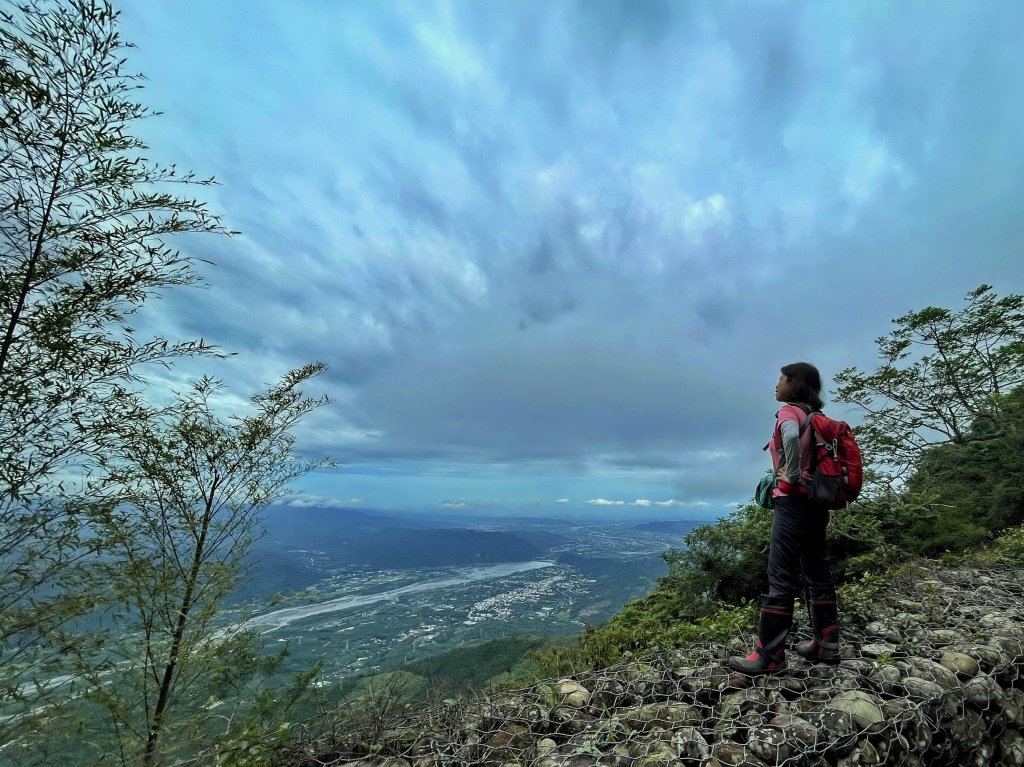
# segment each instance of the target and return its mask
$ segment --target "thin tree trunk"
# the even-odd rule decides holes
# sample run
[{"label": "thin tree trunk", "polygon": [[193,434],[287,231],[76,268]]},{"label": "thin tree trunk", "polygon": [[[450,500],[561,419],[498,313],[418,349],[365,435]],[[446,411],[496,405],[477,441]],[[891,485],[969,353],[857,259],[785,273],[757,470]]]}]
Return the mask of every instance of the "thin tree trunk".
[{"label": "thin tree trunk", "polygon": [[155,764],[156,750],[175,674],[181,644],[187,623],[188,614],[191,608],[194,589],[197,581],[206,539],[212,515],[213,491],[206,504],[201,531],[190,570],[167,662],[161,682],[158,699],[150,726],[143,761],[144,767],[151,767]]},{"label": "thin tree trunk", "polygon": [[47,203],[27,267],[24,279],[20,288],[17,304],[11,315],[0,350],[0,373],[3,372],[18,323],[21,317],[27,296],[30,291],[35,272],[36,266],[41,255],[45,233],[52,211],[52,207],[57,195],[57,191],[62,175],[61,169],[67,145],[66,137],[61,143],[55,167],[54,177]]}]

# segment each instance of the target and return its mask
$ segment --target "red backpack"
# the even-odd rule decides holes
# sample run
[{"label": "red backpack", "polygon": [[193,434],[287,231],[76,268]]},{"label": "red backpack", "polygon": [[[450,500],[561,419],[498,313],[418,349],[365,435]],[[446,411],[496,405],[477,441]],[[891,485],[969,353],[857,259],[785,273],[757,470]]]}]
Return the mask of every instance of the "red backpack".
[{"label": "red backpack", "polygon": [[831,509],[842,509],[857,498],[862,488],[863,470],[861,453],[851,428],[846,422],[831,419],[819,411],[812,411],[802,404],[792,403],[804,409],[808,416],[807,426],[813,430],[813,445],[814,467],[810,483],[803,484],[811,501]]}]

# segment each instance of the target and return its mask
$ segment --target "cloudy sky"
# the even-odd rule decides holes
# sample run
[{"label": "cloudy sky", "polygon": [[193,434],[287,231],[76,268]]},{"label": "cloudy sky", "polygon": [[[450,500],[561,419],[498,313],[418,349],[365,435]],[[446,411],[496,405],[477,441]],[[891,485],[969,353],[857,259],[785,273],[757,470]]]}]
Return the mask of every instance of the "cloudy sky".
[{"label": "cloudy sky", "polygon": [[[156,158],[216,176],[221,185],[203,195],[239,237],[182,240],[181,249],[214,263],[202,269],[208,288],[171,293],[147,310],[149,326],[170,337],[203,336],[238,356],[203,366],[242,398],[304,362],[322,359],[331,369],[317,384],[334,400],[300,432],[303,450],[329,453],[344,466],[300,481],[309,502],[409,508],[594,509],[606,506],[670,516],[715,516],[747,498],[767,460],[760,449],[771,431],[778,367],[794,360],[814,361],[827,379],[845,366],[873,367],[875,338],[887,332],[892,318],[925,305],[957,306],[966,292],[985,281],[999,293],[1024,292],[1024,4],[1009,2],[568,2],[192,1],[123,0],[122,36],[137,45],[129,61],[148,77],[143,99],[165,115],[138,126]],[[196,375],[186,364],[157,385]]]}]

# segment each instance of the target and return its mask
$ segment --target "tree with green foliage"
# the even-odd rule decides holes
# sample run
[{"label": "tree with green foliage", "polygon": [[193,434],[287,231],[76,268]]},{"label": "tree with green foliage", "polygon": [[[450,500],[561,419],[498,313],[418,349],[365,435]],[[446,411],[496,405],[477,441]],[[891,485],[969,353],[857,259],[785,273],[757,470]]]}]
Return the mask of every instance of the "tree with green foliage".
[{"label": "tree with green foliage", "polygon": [[934,307],[911,311],[893,321],[896,327],[889,335],[876,340],[882,362],[874,372],[866,373],[850,367],[837,375],[836,401],[857,405],[864,413],[863,424],[856,429],[865,457],[872,462],[874,520],[860,512],[866,535],[861,543],[874,540],[879,550],[929,556],[979,545],[1000,529],[1019,522],[1021,469],[1015,457],[1019,454],[1020,389],[1024,381],[1024,296],[1013,294],[999,298],[991,286],[982,285],[967,294],[964,306],[957,310]]},{"label": "tree with green foliage", "polygon": [[1024,386],[992,398],[997,420],[980,419],[972,426],[963,442],[937,445],[924,454],[906,483],[906,496],[916,501],[915,513],[906,519],[901,532],[906,548],[920,555],[935,556],[948,551],[957,552],[986,543],[994,534],[1024,522]]},{"label": "tree with green foliage", "polygon": [[138,338],[130,320],[146,299],[166,288],[197,283],[194,261],[168,244],[172,235],[226,231],[203,203],[167,191],[173,186],[211,183],[146,160],[144,143],[131,133],[134,123],[154,114],[133,97],[142,76],[126,73],[116,14],[106,2],[94,0],[30,0],[0,4],[0,742],[4,742],[18,711],[30,710],[56,688],[50,681],[67,655],[80,651],[84,636],[66,632],[69,622],[90,608],[96,597],[88,587],[93,570],[80,564],[94,554],[98,540],[82,522],[92,510],[117,502],[97,460],[109,450],[113,425],[142,422],[147,414],[134,395],[142,365],[213,352],[202,340],[173,343],[161,338]]},{"label": "tree with green foliage", "polygon": [[1024,296],[1013,294],[998,299],[991,286],[982,285],[967,294],[964,307],[958,310],[933,307],[912,311],[892,321],[897,326],[889,335],[875,339],[882,362],[874,372],[866,373],[850,367],[836,375],[836,401],[857,406],[864,412],[863,424],[856,430],[861,447],[880,479],[889,485],[906,479],[929,449],[938,444],[959,445],[996,438],[1005,432],[998,398],[1024,383]]},{"label": "tree with green foliage", "polygon": [[293,430],[302,418],[327,401],[303,397],[300,387],[324,369],[319,363],[288,373],[277,386],[252,398],[252,414],[224,422],[210,403],[221,387],[208,378],[144,421],[130,421],[117,427],[118,449],[104,463],[111,480],[119,485],[123,502],[92,519],[93,527],[103,544],[104,558],[94,564],[106,586],[101,614],[121,638],[107,645],[105,663],[90,663],[80,671],[89,684],[88,697],[104,708],[106,719],[114,724],[116,752],[126,764],[141,753],[143,765],[155,765],[197,737],[206,717],[201,707],[211,695],[220,696],[231,678],[243,670],[234,662],[247,653],[248,634],[239,626],[223,626],[222,605],[238,585],[244,558],[260,531],[259,514],[297,477],[326,462],[296,457]]}]

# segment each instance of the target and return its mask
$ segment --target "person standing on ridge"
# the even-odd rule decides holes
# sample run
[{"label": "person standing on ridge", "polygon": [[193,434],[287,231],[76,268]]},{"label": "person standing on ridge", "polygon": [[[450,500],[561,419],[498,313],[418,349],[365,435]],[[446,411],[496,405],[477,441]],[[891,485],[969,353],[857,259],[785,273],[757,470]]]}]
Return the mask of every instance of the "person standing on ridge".
[{"label": "person standing on ridge", "polygon": [[791,629],[795,597],[801,592],[801,574],[805,585],[814,638],[793,646],[796,652],[809,660],[833,664],[839,662],[839,631],[835,583],[828,560],[826,538],[829,510],[809,500],[805,487],[812,479],[814,456],[814,430],[808,427],[810,414],[821,410],[821,379],[818,369],[809,363],[797,362],[783,367],[775,392],[776,400],[785,404],[777,413],[772,439],[765,449],[770,450],[777,483],[773,491],[773,516],[770,540],[768,571],[769,591],[761,597],[757,645],[749,656],[729,658],[728,664],[732,669],[749,674],[775,673],[785,669],[785,644]]}]

